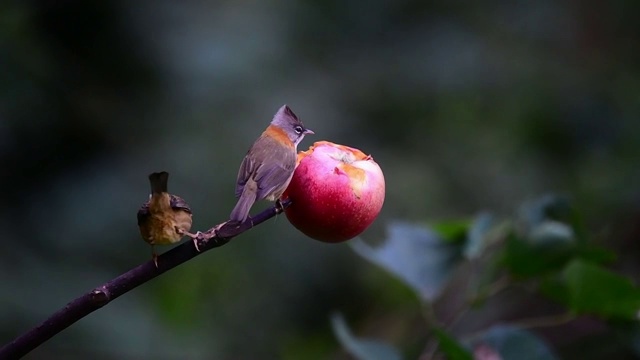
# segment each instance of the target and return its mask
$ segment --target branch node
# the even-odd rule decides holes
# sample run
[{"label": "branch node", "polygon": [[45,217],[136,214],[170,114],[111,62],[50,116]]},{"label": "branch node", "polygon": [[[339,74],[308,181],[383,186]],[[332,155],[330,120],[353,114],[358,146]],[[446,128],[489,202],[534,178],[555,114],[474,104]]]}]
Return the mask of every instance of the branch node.
[{"label": "branch node", "polygon": [[111,297],[109,292],[107,288],[103,286],[102,287],[94,289],[91,293],[91,302],[92,302],[98,306],[101,307],[109,303]]}]

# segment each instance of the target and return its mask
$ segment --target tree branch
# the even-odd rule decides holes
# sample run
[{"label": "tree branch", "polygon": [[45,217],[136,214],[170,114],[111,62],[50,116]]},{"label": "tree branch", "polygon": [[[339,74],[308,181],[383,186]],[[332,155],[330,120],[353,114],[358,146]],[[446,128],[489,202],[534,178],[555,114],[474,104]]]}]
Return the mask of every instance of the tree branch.
[{"label": "tree branch", "polygon": [[152,261],[148,261],[113,279],[68,303],[65,307],[56,312],[43,322],[7,344],[0,348],[0,359],[16,359],[22,357],[69,326],[96,310],[106,305],[115,299],[140,285],[177,266],[209,250],[226,244],[233,238],[273,217],[290,205],[290,201],[282,201],[282,209],[276,206],[269,208],[247,221],[239,225],[235,224],[225,223],[206,231],[203,239],[198,240],[199,253],[196,249],[192,241],[188,241],[164,253],[158,257],[158,269]]}]

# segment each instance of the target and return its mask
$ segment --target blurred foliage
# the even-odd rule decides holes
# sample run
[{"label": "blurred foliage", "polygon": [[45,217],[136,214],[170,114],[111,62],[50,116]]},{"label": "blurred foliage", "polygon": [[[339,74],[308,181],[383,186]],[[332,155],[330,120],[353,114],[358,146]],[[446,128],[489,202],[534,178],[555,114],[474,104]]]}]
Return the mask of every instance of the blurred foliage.
[{"label": "blurred foliage", "polygon": [[394,348],[386,344],[373,340],[363,339],[359,339],[353,336],[341,314],[334,314],[331,318],[333,330],[341,344],[352,354],[357,358],[361,359],[380,360],[397,360],[401,359],[399,352]]},{"label": "blurred foliage", "polygon": [[[225,219],[233,206],[235,174],[245,152],[280,106],[286,102],[317,135],[305,139],[301,148],[323,139],[354,146],[373,156],[386,174],[386,202],[378,221],[352,245],[381,268],[360,260],[346,245],[329,245],[306,239],[281,217],[133,291],[61,333],[29,355],[28,359],[69,359],[350,358],[331,333],[330,313],[344,313],[354,339],[378,339],[396,347],[405,359],[454,348],[478,355],[465,334],[493,334],[480,349],[488,354],[520,338],[535,349],[541,343],[559,358],[638,357],[640,333],[631,315],[636,303],[640,225],[640,128],[639,3],[630,0],[605,3],[564,1],[512,2],[336,1],[187,2],[155,1],[10,1],[0,2],[0,163],[4,164],[0,183],[5,204],[0,213],[5,238],[0,243],[0,342],[9,341],[79,295],[149,258],[149,249],[137,233],[135,213],[148,194],[147,174],[164,169],[171,174],[169,189],[187,200],[194,211],[194,230],[204,230]],[[497,326],[561,313],[564,325],[529,328]],[[459,346],[436,347],[444,335]],[[459,315],[464,319],[451,329],[443,326]],[[559,191],[564,197],[539,195]]]},{"label": "blurred foliage", "polygon": [[[597,355],[619,358],[626,351],[629,355],[634,354],[637,340],[631,334],[638,325],[640,314],[640,289],[628,277],[607,269],[600,264],[584,256],[583,246],[594,241],[586,238],[577,244],[573,234],[583,232],[576,223],[560,222],[559,218],[573,219],[580,218],[564,198],[549,195],[522,206],[517,215],[493,226],[489,226],[492,216],[484,212],[472,222],[466,222],[466,237],[455,243],[423,226],[406,224],[390,224],[388,237],[381,246],[370,248],[359,239],[350,243],[357,254],[395,275],[413,290],[422,303],[426,326],[432,329],[432,336],[424,335],[426,346],[418,358],[477,359],[556,359],[555,351],[531,330],[541,330],[547,327],[561,327],[586,321],[609,327],[623,345],[607,354],[602,352]],[[511,289],[517,289],[532,297],[537,297],[546,302],[557,302],[550,314],[531,315],[531,311],[525,311],[505,323],[501,316],[491,311],[487,304],[496,300],[501,295]],[[397,359],[399,356],[388,343],[356,339],[345,326],[343,318],[334,319],[334,331],[347,351],[359,359]],[[458,283],[456,291],[444,292],[450,277],[455,271],[465,280]],[[444,234],[450,235],[452,227],[461,231],[462,221],[448,222],[433,227],[446,230]],[[482,325],[476,329],[466,323],[472,311],[482,316]],[[470,257],[451,257],[451,253],[460,253],[467,249],[479,249],[478,244],[488,244],[483,249],[465,253],[475,255]],[[589,254],[608,251],[592,244]],[[445,312],[439,304],[450,306]],[[525,248],[517,244],[529,244]],[[513,297],[510,302],[518,303]]]}]

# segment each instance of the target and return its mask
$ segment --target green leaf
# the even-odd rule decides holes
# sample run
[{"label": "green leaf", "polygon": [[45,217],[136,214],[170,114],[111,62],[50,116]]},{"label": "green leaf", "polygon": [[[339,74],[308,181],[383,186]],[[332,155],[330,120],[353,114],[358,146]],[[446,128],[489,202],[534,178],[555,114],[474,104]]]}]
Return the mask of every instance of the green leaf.
[{"label": "green leaf", "polygon": [[405,223],[396,222],[389,225],[387,230],[388,234],[387,240],[381,245],[374,248],[359,239],[352,240],[349,244],[356,253],[375,264],[385,269],[396,276],[415,290],[423,299],[432,300],[438,296],[455,268],[462,259],[460,246],[443,241],[436,233],[428,229]]},{"label": "green leaf", "polygon": [[630,279],[615,273],[595,264],[582,260],[573,260],[566,267],[562,273],[559,280],[545,282],[542,289],[545,294],[563,303],[575,312],[599,315],[608,318],[636,319],[640,306],[640,289],[634,285]]},{"label": "green leaf", "polygon": [[585,243],[578,244],[577,252],[576,256],[584,260],[595,263],[602,264],[606,264],[614,262],[617,258],[616,253],[612,251],[599,246]]},{"label": "green leaf", "polygon": [[525,278],[549,274],[563,269],[570,260],[581,259],[596,263],[609,263],[615,260],[616,256],[614,252],[599,246],[590,244],[586,242],[576,242],[565,224],[548,221],[544,221],[533,233],[533,237],[525,238],[518,237],[515,233],[511,233],[502,252],[502,262],[513,275]]},{"label": "green leaf", "polygon": [[572,258],[575,248],[574,244],[569,244],[560,242],[552,245],[548,244],[542,246],[528,242],[518,237],[512,233],[507,240],[506,244],[502,254],[502,262],[512,275],[525,278],[543,275],[558,271]]},{"label": "green leaf", "polygon": [[545,342],[532,333],[526,330],[511,326],[502,326],[498,325],[490,328],[486,331],[468,341],[469,346],[474,349],[474,354],[478,355],[481,352],[497,353],[502,360],[553,360],[557,358]]},{"label": "green leaf", "polygon": [[335,313],[331,317],[332,330],[344,348],[353,356],[357,359],[364,360],[397,360],[401,359],[401,356],[397,349],[387,344],[377,340],[363,339],[354,337],[347,325],[343,316],[339,313]]},{"label": "green leaf", "polygon": [[468,231],[470,227],[470,221],[466,220],[448,220],[446,221],[441,221],[435,224],[431,224],[430,228],[440,236],[444,240],[448,242],[457,243],[463,243],[466,239]]},{"label": "green leaf", "polygon": [[439,348],[441,352],[445,355],[447,360],[472,360],[473,358],[470,352],[453,338],[448,334],[442,330],[437,328],[433,330],[439,342]]}]

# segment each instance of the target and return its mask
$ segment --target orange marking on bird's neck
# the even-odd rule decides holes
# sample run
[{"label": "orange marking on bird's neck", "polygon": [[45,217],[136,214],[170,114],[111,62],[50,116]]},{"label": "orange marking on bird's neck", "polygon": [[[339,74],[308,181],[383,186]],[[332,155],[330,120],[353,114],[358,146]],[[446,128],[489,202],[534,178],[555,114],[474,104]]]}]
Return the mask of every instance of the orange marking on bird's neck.
[{"label": "orange marking on bird's neck", "polygon": [[285,130],[280,127],[273,125],[269,125],[265,131],[263,132],[263,136],[268,136],[280,143],[291,148],[295,147],[293,143],[289,138]]}]

